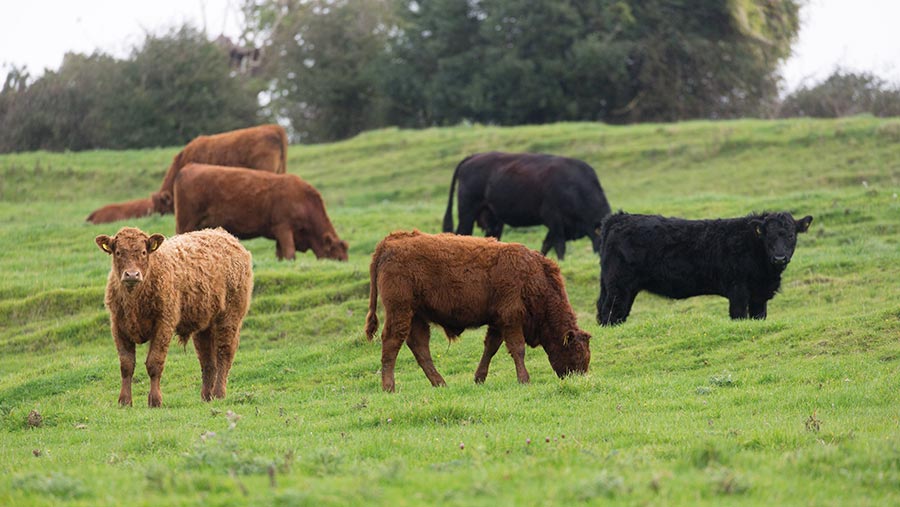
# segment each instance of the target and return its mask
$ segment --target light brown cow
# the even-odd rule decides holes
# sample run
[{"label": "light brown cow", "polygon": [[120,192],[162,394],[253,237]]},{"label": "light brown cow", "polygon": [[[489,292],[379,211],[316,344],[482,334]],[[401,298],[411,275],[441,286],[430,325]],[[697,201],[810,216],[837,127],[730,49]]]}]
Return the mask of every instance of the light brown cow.
[{"label": "light brown cow", "polygon": [[274,174],[237,168],[199,164],[189,164],[181,172],[174,185],[176,217],[176,231],[180,233],[211,227],[221,227],[243,240],[263,236],[276,241],[276,254],[278,259],[294,259],[296,250],[304,252],[311,248],[318,259],[325,258],[347,261],[348,244],[339,239],[325,209],[325,205],[318,191],[300,178],[291,174]]},{"label": "light brown cow", "polygon": [[152,195],[154,210],[162,214],[174,213],[174,207],[172,190],[174,182],[181,169],[188,164],[193,162],[246,168],[275,173],[285,173],[288,142],[284,129],[280,125],[269,124],[206,136],[199,136],[186,145],[175,157],[165,176],[159,191]]},{"label": "light brown cow", "polygon": [[107,205],[92,212],[85,220],[95,224],[107,223],[132,218],[138,218],[151,215],[154,211],[152,200],[149,198],[145,198],[135,200]]},{"label": "light brown cow", "polygon": [[519,383],[528,383],[530,378],[524,364],[525,345],[543,347],[555,372],[562,377],[570,373],[586,373],[590,362],[589,334],[577,327],[576,317],[569,303],[559,269],[554,262],[520,244],[501,243],[492,238],[480,238],[447,234],[431,235],[415,231],[393,233],[377,244],[370,267],[370,298],[365,333],[372,340],[379,326],[376,311],[379,291],[385,311],[385,322],[382,338],[382,389],[390,392],[395,390],[394,369],[397,355],[403,343],[407,344],[432,385],[440,386],[446,383],[434,367],[429,346],[429,322],[441,326],[451,341],[465,329],[488,325],[483,355],[475,373],[475,383],[485,381],[491,359],[504,341],[514,361]]},{"label": "light brown cow", "polygon": [[251,254],[231,235],[220,229],[175,236],[167,240],[160,234],[149,235],[136,228],[124,227],[113,237],[101,235],[94,240],[102,250],[112,256],[112,267],[107,280],[105,303],[110,313],[111,330],[118,351],[122,381],[118,404],[131,406],[132,402],[132,378],[134,373],[136,344],[149,343],[146,365],[150,380],[148,406],[157,408],[162,402],[160,383],[168,348],[173,335],[177,333],[183,345],[192,338],[200,362],[202,373],[201,399],[225,398],[228,376],[238,344],[241,325],[249,307],[253,283]]}]

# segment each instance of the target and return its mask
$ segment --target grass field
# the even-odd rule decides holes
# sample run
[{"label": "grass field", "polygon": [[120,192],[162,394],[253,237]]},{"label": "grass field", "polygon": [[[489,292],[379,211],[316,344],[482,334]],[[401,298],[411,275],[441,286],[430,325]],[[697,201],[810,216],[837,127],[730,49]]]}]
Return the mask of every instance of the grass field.
[{"label": "grass field", "polygon": [[[172,236],[172,215],[96,226],[83,223],[90,211],[107,203],[145,196],[156,189],[177,148],[123,152],[31,153],[0,157],[0,506],[205,505],[567,505],[578,504],[669,505],[898,505],[900,494],[900,121],[856,118],[837,121],[735,121],[618,127],[579,123],[513,128],[472,126],[418,131],[381,130],[336,144],[290,147],[288,168],[320,189],[339,235],[350,243],[350,262],[317,261],[310,251],[293,262],[276,262],[274,242],[260,238],[243,242],[254,255],[255,290],[225,400],[200,401],[200,369],[192,347],[171,347],[162,381],[163,409],[147,409],[146,346],[139,346],[132,408],[118,408],[119,366],[102,297],[110,262],[92,240],[128,224]],[[549,152],[583,159],[594,167],[614,209],[696,218],[744,215],[752,211],[783,210],[816,217],[808,234],[802,235],[766,321],[730,321],[724,298],[702,297],[677,302],[641,293],[626,325],[601,329],[594,321],[600,267],[587,238],[570,244],[561,268],[581,326],[593,335],[591,372],[585,376],[557,379],[541,349],[526,352],[532,384],[517,385],[512,360],[501,350],[484,385],[474,385],[472,377],[481,352],[484,329],[468,331],[452,345],[433,329],[434,362],[449,386],[433,389],[406,348],[397,362],[397,393],[385,395],[380,388],[380,343],[364,339],[369,257],[377,241],[396,228],[439,231],[453,167],[468,153],[492,150]],[[539,248],[545,231],[539,227],[507,231],[503,239]]]}]

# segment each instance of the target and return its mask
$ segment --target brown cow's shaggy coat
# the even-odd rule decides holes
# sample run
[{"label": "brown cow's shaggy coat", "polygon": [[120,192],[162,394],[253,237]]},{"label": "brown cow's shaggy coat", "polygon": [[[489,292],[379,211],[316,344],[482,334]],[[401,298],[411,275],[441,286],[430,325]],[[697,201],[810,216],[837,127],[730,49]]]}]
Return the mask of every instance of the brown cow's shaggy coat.
[{"label": "brown cow's shaggy coat", "polygon": [[113,238],[101,234],[95,240],[99,247],[112,256],[112,267],[107,282],[105,303],[110,313],[112,334],[118,351],[122,381],[119,401],[120,405],[131,405],[136,344],[149,342],[146,366],[151,382],[148,400],[149,407],[159,407],[162,401],[160,382],[169,345],[173,335],[177,333],[183,344],[192,338],[202,370],[201,399],[225,398],[228,376],[238,344],[241,325],[249,307],[253,283],[251,254],[231,235],[220,229],[175,236],[167,240],[160,234],[148,235],[136,228],[124,227]]},{"label": "brown cow's shaggy coat", "polygon": [[576,317],[569,303],[560,271],[554,262],[519,244],[501,243],[492,238],[479,238],[447,234],[431,235],[415,231],[392,233],[377,245],[370,267],[370,298],[365,333],[371,341],[379,327],[376,312],[379,291],[385,311],[385,324],[382,336],[382,386],[385,391],[394,391],[394,368],[398,352],[405,341],[433,386],[445,385],[444,380],[434,367],[429,348],[429,322],[442,326],[449,339],[454,339],[465,329],[488,325],[483,355],[475,373],[475,382],[480,383],[486,378],[491,359],[504,341],[513,358],[519,382],[527,383],[530,377],[524,365],[525,345],[543,347],[555,372],[561,377],[572,372],[586,372],[590,361],[589,335],[577,326]]},{"label": "brown cow's shaggy coat", "polygon": [[262,236],[276,241],[276,254],[279,259],[294,259],[296,250],[304,252],[311,248],[317,257],[347,261],[348,244],[339,239],[328,216],[321,196],[316,189],[294,174],[274,174],[237,168],[199,164],[191,164],[183,168],[175,183],[176,232],[181,233],[209,227],[222,227],[239,238],[246,239]]},{"label": "brown cow's shaggy coat", "polygon": [[85,220],[95,224],[107,223],[132,218],[138,218],[148,216],[154,212],[152,199],[148,198],[144,198],[120,203],[111,204],[98,209],[92,212]]},{"label": "brown cow's shaggy coat", "polygon": [[174,213],[174,207],[172,190],[174,182],[182,168],[192,162],[247,168],[274,173],[286,173],[287,137],[283,127],[273,124],[264,125],[207,136],[199,136],[186,145],[175,157],[164,179],[159,191],[152,195],[155,211],[163,214]]}]

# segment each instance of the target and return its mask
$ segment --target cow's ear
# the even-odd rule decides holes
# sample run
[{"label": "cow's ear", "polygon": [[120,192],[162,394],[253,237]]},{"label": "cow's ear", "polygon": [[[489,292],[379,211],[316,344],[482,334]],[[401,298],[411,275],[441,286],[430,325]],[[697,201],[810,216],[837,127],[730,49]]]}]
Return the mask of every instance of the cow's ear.
[{"label": "cow's ear", "polygon": [[95,241],[99,248],[108,254],[112,254],[114,251],[114,240],[107,235],[100,235],[95,238]]},{"label": "cow's ear", "polygon": [[165,239],[164,235],[156,233],[146,240],[147,249],[148,253],[153,252],[159,248],[159,247]]},{"label": "cow's ear", "polygon": [[749,220],[750,225],[754,232],[757,237],[761,237],[763,233],[764,220],[756,218]]},{"label": "cow's ear", "polygon": [[796,229],[797,233],[803,233],[808,230],[810,225],[813,220],[813,217],[808,215],[802,219],[796,222]]}]

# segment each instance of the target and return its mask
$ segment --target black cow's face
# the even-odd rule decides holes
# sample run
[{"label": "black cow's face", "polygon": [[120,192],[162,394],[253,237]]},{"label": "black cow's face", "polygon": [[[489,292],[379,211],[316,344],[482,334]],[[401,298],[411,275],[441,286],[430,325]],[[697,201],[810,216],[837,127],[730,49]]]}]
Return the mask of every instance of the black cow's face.
[{"label": "black cow's face", "polygon": [[782,212],[767,215],[750,221],[755,233],[761,240],[770,264],[782,267],[786,266],[790,261],[796,245],[796,235],[807,231],[813,219],[813,216],[807,216],[798,221],[793,219],[790,213]]},{"label": "black cow's face", "polygon": [[113,256],[113,269],[121,283],[130,291],[145,279],[148,274],[149,264],[149,255],[158,249],[165,238],[160,234],[154,234],[148,237],[145,233],[135,228],[126,227],[121,229],[112,239],[106,235],[96,236],[95,241],[101,250]]}]

